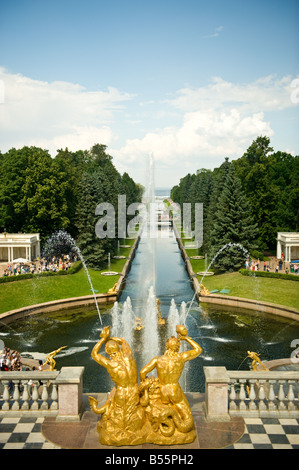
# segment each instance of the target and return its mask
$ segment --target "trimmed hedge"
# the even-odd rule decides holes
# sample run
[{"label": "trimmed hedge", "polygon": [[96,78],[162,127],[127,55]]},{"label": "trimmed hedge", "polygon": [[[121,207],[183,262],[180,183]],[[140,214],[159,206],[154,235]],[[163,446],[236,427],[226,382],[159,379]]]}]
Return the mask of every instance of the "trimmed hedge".
[{"label": "trimmed hedge", "polygon": [[282,279],[286,280],[299,281],[299,275],[291,274],[280,273],[263,271],[252,271],[244,269],[240,269],[239,272],[243,275],[255,277],[254,276],[260,277],[264,277]]},{"label": "trimmed hedge", "polygon": [[4,276],[0,278],[0,283],[12,282],[30,279],[35,278],[65,275],[74,274],[78,272],[82,269],[82,263],[81,261],[77,261],[70,269],[66,270],[61,270],[57,272],[47,271],[35,274],[29,273],[20,274],[18,275]]}]

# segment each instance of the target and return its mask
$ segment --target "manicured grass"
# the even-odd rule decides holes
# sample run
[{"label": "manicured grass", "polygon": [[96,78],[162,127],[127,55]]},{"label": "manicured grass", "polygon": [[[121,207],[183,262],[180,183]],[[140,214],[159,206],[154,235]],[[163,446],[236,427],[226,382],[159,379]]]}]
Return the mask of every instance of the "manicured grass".
[{"label": "manicured grass", "polygon": [[[0,284],[0,313],[30,305],[67,298],[92,295],[91,287],[84,269],[82,269],[77,273],[63,276],[35,277],[31,279]],[[101,273],[108,270],[108,266],[101,271],[97,271],[89,269],[89,272],[94,290],[100,293],[106,293],[119,279],[119,275],[111,276],[103,276]],[[121,272],[127,259],[118,260],[111,258],[110,271]],[[120,248],[119,255],[128,257],[131,248]],[[123,244],[132,246],[135,240],[127,239]]]},{"label": "manicured grass", "polygon": [[[219,291],[223,289],[230,289],[229,295],[239,297],[246,298],[283,305],[299,309],[299,294],[298,283],[296,282],[280,279],[266,278],[262,278],[251,276],[244,276],[238,272],[230,273],[205,277],[203,281],[204,286],[210,290],[218,289]],[[198,276],[199,281],[202,279]]]},{"label": "manicured grass", "polygon": [[[252,299],[292,307],[299,310],[299,287],[297,282],[289,280],[261,277],[253,276],[244,276],[238,272],[203,277],[203,283],[210,291],[216,289],[220,291],[223,289],[230,289],[229,295],[239,297]],[[198,260],[190,259],[194,273],[205,271],[205,259]],[[197,255],[197,250],[186,249],[188,256],[193,256]],[[197,275],[198,280],[201,281],[202,277]],[[213,271],[213,266],[208,270]]]}]

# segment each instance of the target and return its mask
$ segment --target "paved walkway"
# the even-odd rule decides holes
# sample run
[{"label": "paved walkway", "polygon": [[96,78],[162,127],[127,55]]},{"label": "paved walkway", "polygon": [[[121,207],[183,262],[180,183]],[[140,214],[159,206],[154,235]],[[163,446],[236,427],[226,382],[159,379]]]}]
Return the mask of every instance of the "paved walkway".
[{"label": "paved walkway", "polygon": [[[233,417],[230,422],[226,423],[215,422],[207,423],[204,416],[204,394],[188,393],[187,397],[191,406],[197,433],[197,437],[193,443],[177,447],[168,447],[172,450],[189,451],[196,449],[299,449],[299,419],[245,418]],[[87,395],[84,396],[85,411],[80,422],[56,422],[55,418],[13,417],[6,417],[0,418],[0,449],[101,449],[111,450],[115,449],[108,446],[104,446],[99,443],[96,427],[99,417],[89,410]],[[146,444],[141,446],[131,447],[122,447],[116,449],[138,449],[155,451],[169,449],[163,446]]]}]

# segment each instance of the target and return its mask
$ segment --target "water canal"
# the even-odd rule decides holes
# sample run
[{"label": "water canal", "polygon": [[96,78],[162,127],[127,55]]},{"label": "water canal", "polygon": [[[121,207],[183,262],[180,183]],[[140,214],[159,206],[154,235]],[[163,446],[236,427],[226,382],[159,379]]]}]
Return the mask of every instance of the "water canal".
[{"label": "water canal", "polygon": [[[203,352],[200,357],[190,362],[182,385],[185,391],[204,391],[203,366],[222,365],[233,370],[241,369],[248,370],[251,362],[246,358],[248,350],[258,352],[263,360],[267,360],[290,357],[292,350],[291,343],[295,338],[299,338],[299,326],[298,322],[272,316],[265,313],[212,306],[199,306],[196,301],[191,307],[186,320],[189,335],[202,346]],[[57,367],[68,366],[84,366],[84,392],[107,392],[111,390],[112,382],[105,369],[96,364],[90,357],[92,348],[99,338],[100,332],[103,326],[112,325],[112,306],[101,308],[102,326],[96,308],[79,308],[31,317],[1,327],[0,338],[10,347],[37,359],[44,359],[46,354],[64,345],[68,347],[56,357]],[[169,334],[168,320],[171,304],[176,306],[178,313],[185,305],[188,311],[194,293],[178,245],[171,230],[165,237],[162,232],[156,239],[141,238],[131,269],[127,277],[125,287],[119,300],[120,308],[130,296],[133,312],[136,317],[143,317],[148,291],[153,283],[160,303],[161,315],[166,320],[164,325],[157,325],[157,338],[160,354],[164,351],[166,340]],[[145,364],[143,353],[146,332],[142,330],[133,332],[132,347],[139,371]]]}]

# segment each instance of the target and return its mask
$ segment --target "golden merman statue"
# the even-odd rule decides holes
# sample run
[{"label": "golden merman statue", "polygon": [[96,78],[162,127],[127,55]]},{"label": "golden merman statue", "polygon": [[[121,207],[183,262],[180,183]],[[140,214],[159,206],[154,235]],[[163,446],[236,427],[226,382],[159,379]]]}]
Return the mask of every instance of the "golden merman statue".
[{"label": "golden merman statue", "polygon": [[135,322],[134,324],[135,330],[140,331],[143,327],[142,323],[142,319],[138,317],[135,318]]},{"label": "golden merman statue", "polygon": [[117,286],[118,283],[115,283],[112,288],[111,288],[108,290],[108,294],[117,294],[118,291]]},{"label": "golden merman statue", "polygon": [[63,346],[58,349],[54,351],[53,351],[46,356],[46,361],[42,364],[44,365],[49,364],[50,370],[53,371],[55,370],[56,360],[55,362],[54,358],[61,350],[66,348],[68,346]]},{"label": "golden merman statue", "polygon": [[210,293],[208,289],[202,284],[200,284],[200,295],[209,295]]},{"label": "golden merman statue", "polygon": [[257,363],[261,365],[266,371],[270,371],[269,370],[262,362],[259,357],[260,355],[255,352],[247,351],[248,356],[247,357],[251,358],[253,360],[252,363],[252,368],[255,372],[257,369]]},{"label": "golden merman statue", "polygon": [[160,305],[161,303],[159,299],[157,299],[156,302],[157,309],[158,315],[158,323],[159,325],[163,325],[165,324],[165,320],[166,319],[162,318],[161,314]]},{"label": "golden merman statue", "polygon": [[[96,398],[89,397],[92,411],[103,416],[98,423],[98,430],[101,443],[114,446],[129,445],[139,445],[145,443],[151,443],[161,445],[173,445],[193,442],[196,436],[191,409],[186,397],[179,384],[179,379],[186,362],[199,356],[203,349],[188,336],[187,330],[182,324],[176,328],[177,336],[168,339],[165,353],[152,359],[140,372],[140,387],[137,381],[137,367],[128,343],[122,338],[110,338],[110,327],[104,328],[101,333],[101,339],[94,347],[91,355],[95,361],[106,368],[115,384],[104,406],[99,407]],[[191,346],[190,350],[179,352],[181,341],[185,341]],[[98,353],[104,344],[110,360]],[[153,369],[157,370],[157,378],[147,376]]]}]

